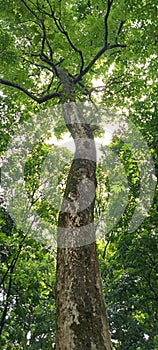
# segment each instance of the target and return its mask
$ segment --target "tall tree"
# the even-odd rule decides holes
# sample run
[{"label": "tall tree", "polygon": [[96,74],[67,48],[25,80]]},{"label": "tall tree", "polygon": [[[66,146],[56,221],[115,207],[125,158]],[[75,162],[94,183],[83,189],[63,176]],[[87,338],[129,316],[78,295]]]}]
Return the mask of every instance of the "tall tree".
[{"label": "tall tree", "polygon": [[[151,22],[154,16],[155,7],[152,1],[148,5],[143,1],[145,13],[142,15],[140,6],[136,1],[132,2],[107,0],[105,5],[102,1],[70,1],[63,4],[62,1],[53,1],[47,0],[40,2],[33,0],[16,0],[11,3],[8,1],[0,2],[2,12],[1,31],[1,45],[2,75],[0,79],[0,83],[4,88],[4,93],[8,94],[8,88],[14,88],[13,97],[22,105],[26,104],[29,98],[39,105],[47,102],[48,106],[62,103],[65,123],[75,142],[76,150],[68,178],[58,222],[57,283],[57,326],[56,349],[102,349],[111,350],[112,346],[103,294],[95,241],[94,214],[94,209],[96,182],[96,152],[93,132],[93,128],[83,116],[77,105],[78,98],[86,99],[92,92],[92,78],[103,75],[113,61],[120,62],[119,72],[122,76],[131,54],[134,63],[140,56],[139,47],[143,40],[145,49],[152,33],[152,44],[155,40],[154,27],[156,21]],[[79,183],[84,183],[85,193],[79,198],[78,187]],[[108,92],[109,87],[104,86],[101,91]],[[148,26],[146,29],[146,13],[148,17]],[[126,86],[131,78],[127,77]],[[121,53],[127,47],[126,54]],[[82,209],[85,202],[89,204]],[[85,236],[88,243],[85,245]]]}]

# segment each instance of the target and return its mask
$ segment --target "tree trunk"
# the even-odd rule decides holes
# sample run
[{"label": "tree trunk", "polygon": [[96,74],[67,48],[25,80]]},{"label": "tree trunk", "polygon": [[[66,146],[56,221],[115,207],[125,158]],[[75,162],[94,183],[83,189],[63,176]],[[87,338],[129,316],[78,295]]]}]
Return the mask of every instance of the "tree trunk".
[{"label": "tree trunk", "polygon": [[80,111],[75,102],[63,104],[63,112],[66,124],[75,142],[76,149],[73,161],[69,173],[61,210],[59,214],[58,225],[57,271],[57,327],[56,350],[111,350],[112,346],[110,338],[109,328],[103,293],[95,240],[94,213],[94,209],[96,182],[96,151],[93,133],[89,125],[87,125]]}]

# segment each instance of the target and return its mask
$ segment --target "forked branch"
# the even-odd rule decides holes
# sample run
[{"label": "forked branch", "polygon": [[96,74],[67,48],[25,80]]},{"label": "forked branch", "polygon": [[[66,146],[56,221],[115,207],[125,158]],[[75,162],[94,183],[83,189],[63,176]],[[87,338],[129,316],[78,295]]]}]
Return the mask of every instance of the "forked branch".
[{"label": "forked branch", "polygon": [[[56,70],[55,71],[55,66],[53,63],[53,51],[51,46],[47,37],[47,32],[46,27],[44,21],[44,19],[39,17],[33,9],[27,4],[25,0],[21,0],[24,5],[27,9],[36,19],[37,23],[39,26],[42,32],[41,53],[37,56],[39,56],[41,60],[45,62],[49,65],[54,69],[54,73]],[[49,51],[49,58],[45,53],[45,48],[46,44]],[[33,4],[31,0],[30,3],[32,3]]]},{"label": "forked branch", "polygon": [[82,72],[84,65],[84,60],[83,56],[82,51],[77,48],[72,41],[70,37],[68,32],[65,29],[61,22],[61,20],[56,18],[53,10],[52,9],[51,17],[52,17],[57,28],[60,32],[62,34],[66,37],[67,40],[72,49],[78,54],[79,54],[81,60],[81,64],[80,73]]},{"label": "forked branch", "polygon": [[83,71],[75,78],[74,83],[78,83],[82,78],[85,75],[89,72],[97,60],[107,51],[112,49],[121,47],[122,48],[126,48],[126,45],[121,44],[107,45],[105,43],[105,45],[94,57]]}]

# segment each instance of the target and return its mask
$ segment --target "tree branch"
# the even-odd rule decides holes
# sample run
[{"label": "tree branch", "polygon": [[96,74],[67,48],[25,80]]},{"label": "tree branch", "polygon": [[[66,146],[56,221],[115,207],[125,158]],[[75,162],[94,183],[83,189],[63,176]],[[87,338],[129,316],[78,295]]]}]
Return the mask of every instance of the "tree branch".
[{"label": "tree branch", "polygon": [[114,48],[120,47],[122,48],[126,48],[126,45],[119,44],[109,45],[109,46],[105,44],[105,45],[94,57],[83,71],[75,78],[74,82],[75,84],[79,82],[85,74],[86,74],[90,71],[92,67],[95,63],[105,52]]},{"label": "tree branch", "polygon": [[21,0],[21,1],[24,5],[35,18],[39,21],[39,19],[37,15],[28,5],[25,0]]},{"label": "tree branch", "polygon": [[24,62],[29,63],[33,66],[34,66],[40,69],[45,69],[52,73],[53,73],[53,70],[47,66],[45,65],[39,64],[36,62],[34,62],[28,59],[26,59],[22,57],[23,61]]},{"label": "tree branch", "polygon": [[44,21],[42,21],[41,24],[43,33],[42,44],[41,51],[41,55],[45,54],[44,53],[45,44],[46,40],[46,29],[44,23]]},{"label": "tree branch", "polygon": [[62,34],[65,36],[68,42],[73,50],[80,55],[81,63],[80,73],[81,72],[82,72],[84,65],[84,60],[83,56],[82,51],[77,48],[74,44],[70,38],[69,34],[68,33],[64,28],[61,22],[61,20],[56,18],[54,12],[50,3],[49,0],[47,0],[47,2],[49,5],[51,12],[51,14],[48,13],[44,11],[45,14],[52,18],[53,18],[55,24],[57,28],[60,32]]},{"label": "tree branch", "polygon": [[8,307],[9,303],[9,299],[11,292],[12,282],[13,268],[15,267],[13,267],[10,272],[10,275],[8,288],[6,297],[6,301],[4,309],[2,315],[0,323],[0,336],[1,336],[3,329],[5,321],[7,314]]},{"label": "tree branch", "polygon": [[[51,12],[51,13],[46,14],[53,19],[56,26],[59,31],[65,36],[71,47],[74,51],[80,55],[81,61],[81,66],[79,74],[74,78],[72,76],[74,84],[80,83],[84,75],[86,75],[91,69],[97,60],[108,50],[116,48],[124,48],[127,46],[120,44],[116,43],[112,45],[108,44],[108,20],[110,13],[111,7],[113,3],[113,0],[108,0],[108,5],[105,17],[105,42],[103,47],[93,58],[88,65],[84,69],[84,60],[82,52],[74,45],[70,38],[68,32],[64,28],[61,22],[61,20],[56,18],[53,9],[49,0],[46,0]],[[42,41],[41,54],[31,54],[31,56],[39,57],[42,61],[46,63],[52,67],[52,71],[55,75],[59,77],[58,70],[56,66],[53,62],[53,52],[48,40],[47,39],[46,26],[45,28],[44,20],[39,18],[37,14],[28,5],[25,0],[21,0],[21,1],[29,11],[36,19],[41,29],[43,34]],[[41,97],[38,97],[23,87],[18,84],[6,80],[0,79],[0,83],[8,86],[13,87],[23,92],[28,96],[35,101],[40,104],[49,100],[53,98],[60,97],[62,96],[63,92],[57,92],[51,93]],[[49,49],[50,55],[50,59],[44,52],[46,42]],[[121,31],[124,21],[122,21],[118,30],[118,36]],[[47,68],[45,65],[43,68]],[[30,3],[33,4],[31,0]],[[38,65],[35,63],[36,67]]]},{"label": "tree branch", "polygon": [[37,62],[33,62],[27,59],[22,57],[23,61],[28,62],[29,62],[33,65],[40,68],[46,69],[52,73],[54,73],[57,77],[57,71],[56,66],[61,64],[64,60],[65,59],[63,59],[57,63],[55,65],[52,60],[50,60],[48,56],[43,53],[44,54],[39,53],[41,54],[36,54],[28,52],[23,51],[24,55],[27,55],[31,57],[35,57],[41,59],[41,61],[46,63],[53,68],[51,69],[47,66],[43,65],[39,63],[39,65]]},{"label": "tree branch", "polygon": [[15,267],[22,249],[23,248],[23,244],[27,235],[26,234],[22,240],[19,245],[19,249],[17,254],[13,259],[6,272],[3,277],[0,285],[2,285],[4,282],[4,280],[8,273],[10,272],[10,276],[9,281],[7,293],[6,297],[6,301],[2,315],[0,323],[0,336],[2,333],[5,321],[7,314],[8,307],[9,303],[9,300],[11,292],[12,282],[12,278],[14,270]]},{"label": "tree branch", "polygon": [[41,55],[44,55],[45,42],[47,45],[49,50],[50,56],[51,61],[53,61],[53,51],[51,46],[47,38],[47,34],[45,25],[44,20],[41,20],[41,27],[43,32],[42,45],[41,51]]},{"label": "tree branch", "polygon": [[49,0],[46,0],[47,4],[48,4],[51,11],[51,14],[55,13],[53,11],[53,10],[52,6]]},{"label": "tree branch", "polygon": [[41,94],[41,95],[45,95],[44,94],[49,92],[53,83],[54,79],[54,76],[52,76],[50,81],[47,87]]},{"label": "tree branch", "polygon": [[118,44],[118,38],[122,30],[123,26],[126,21],[125,20],[120,22],[120,26],[119,26],[116,38],[116,44]]},{"label": "tree branch", "polygon": [[84,65],[84,60],[83,56],[82,51],[77,48],[73,43],[70,38],[68,33],[64,28],[60,20],[59,19],[59,24],[60,26],[58,27],[62,34],[64,34],[67,39],[68,42],[74,51],[80,55],[81,63],[80,73],[82,72]]},{"label": "tree branch", "polygon": [[23,92],[28,96],[35,101],[40,104],[54,98],[60,97],[63,94],[58,92],[51,93],[45,96],[41,97],[37,97],[26,89],[21,86],[20,85],[6,80],[0,79],[0,84],[1,84],[15,88]]},{"label": "tree branch", "polygon": [[53,68],[53,72],[57,75],[55,76],[58,76],[56,66],[53,62],[53,61],[48,58],[47,55],[46,55],[43,53],[42,52],[39,56],[41,60],[49,65]]},{"label": "tree branch", "polygon": [[110,13],[113,2],[113,0],[109,1],[111,0],[108,0],[108,5],[106,14],[104,18],[105,34],[104,43],[105,41],[105,46],[108,46],[108,20]]},{"label": "tree branch", "polygon": [[[55,65],[53,63],[53,51],[51,46],[47,38],[46,28],[43,19],[38,17],[38,16],[28,5],[25,0],[21,0],[24,5],[28,10],[36,19],[38,24],[42,31],[42,36],[41,51],[40,55],[38,55],[41,59],[43,61],[50,65],[54,70],[55,74],[56,72]],[[49,51],[50,55],[50,59],[45,55],[44,51],[45,47],[45,43],[47,44]],[[33,4],[31,0],[30,2]]]}]

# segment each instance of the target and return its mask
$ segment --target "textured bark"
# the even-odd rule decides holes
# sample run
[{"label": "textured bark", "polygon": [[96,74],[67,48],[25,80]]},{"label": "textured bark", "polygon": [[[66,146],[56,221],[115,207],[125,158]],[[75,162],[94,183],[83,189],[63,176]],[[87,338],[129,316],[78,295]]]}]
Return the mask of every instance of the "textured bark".
[{"label": "textured bark", "polygon": [[[63,104],[63,111],[66,124],[74,139],[76,147],[76,151],[74,157],[68,177],[62,206],[58,222],[58,239],[57,262],[57,327],[56,350],[112,350],[108,321],[102,288],[101,279],[95,241],[94,210],[96,179],[95,175],[96,165],[96,150],[92,131],[89,125],[86,124],[80,111],[74,102]],[[79,184],[84,184],[84,191],[79,190]]]}]

